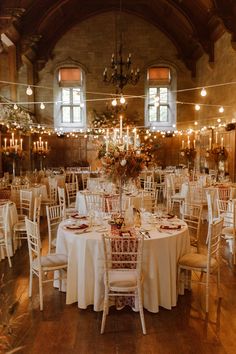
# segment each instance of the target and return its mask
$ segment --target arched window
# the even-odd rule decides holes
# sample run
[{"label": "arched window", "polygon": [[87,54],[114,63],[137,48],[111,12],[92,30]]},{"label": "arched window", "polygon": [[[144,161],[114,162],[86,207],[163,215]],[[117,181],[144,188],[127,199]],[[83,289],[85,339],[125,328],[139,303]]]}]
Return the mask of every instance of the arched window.
[{"label": "arched window", "polygon": [[86,110],[85,103],[85,94],[84,71],[79,67],[75,67],[65,66],[59,68],[56,73],[56,103],[54,108],[55,118],[54,120],[56,128],[61,128],[64,130],[68,131],[73,129],[84,128],[86,124],[85,115]]},{"label": "arched window", "polygon": [[168,130],[175,126],[176,122],[176,78],[175,71],[168,66],[153,66],[148,68],[147,73],[146,98],[145,104],[146,106],[145,108],[146,126],[156,127],[164,130]]}]

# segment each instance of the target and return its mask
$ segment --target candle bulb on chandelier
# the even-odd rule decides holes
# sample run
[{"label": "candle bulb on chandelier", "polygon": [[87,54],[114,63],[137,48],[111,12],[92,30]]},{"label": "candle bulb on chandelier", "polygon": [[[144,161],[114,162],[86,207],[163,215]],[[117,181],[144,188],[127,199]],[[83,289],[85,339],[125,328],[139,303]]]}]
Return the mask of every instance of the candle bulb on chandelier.
[{"label": "candle bulb on chandelier", "polygon": [[17,146],[18,140],[16,138],[15,143],[15,152],[17,152]]},{"label": "candle bulb on chandelier", "polygon": [[129,128],[127,125],[127,135],[126,133],[127,137],[126,149],[128,152],[129,146]]},{"label": "candle bulb on chandelier", "polygon": [[196,143],[195,138],[193,141],[193,147],[195,150]]},{"label": "candle bulb on chandelier", "polygon": [[216,132],[215,142],[217,145],[218,141],[218,132]]},{"label": "candle bulb on chandelier", "polygon": [[223,143],[224,139],[225,138],[221,137],[221,147],[223,150]]},{"label": "candle bulb on chandelier", "polygon": [[190,140],[188,135],[188,140],[187,145],[189,149],[190,147]]},{"label": "candle bulb on chandelier", "polygon": [[106,152],[108,152],[109,136],[109,129],[107,129],[106,136]]},{"label": "candle bulb on chandelier", "polygon": [[182,149],[184,149],[184,140],[182,140]]},{"label": "candle bulb on chandelier", "polygon": [[134,149],[136,149],[137,137],[137,131],[135,127],[133,131],[134,133]]},{"label": "candle bulb on chandelier", "polygon": [[21,137],[20,142],[20,149],[23,150],[23,139]]},{"label": "candle bulb on chandelier", "polygon": [[119,136],[120,134],[120,139],[122,139],[123,124],[123,118],[121,114],[120,117],[120,131]]},{"label": "candle bulb on chandelier", "polygon": [[212,146],[212,138],[210,136],[209,141],[209,150],[211,150]]},{"label": "candle bulb on chandelier", "polygon": [[7,138],[4,138],[4,147],[6,150],[7,144]]}]

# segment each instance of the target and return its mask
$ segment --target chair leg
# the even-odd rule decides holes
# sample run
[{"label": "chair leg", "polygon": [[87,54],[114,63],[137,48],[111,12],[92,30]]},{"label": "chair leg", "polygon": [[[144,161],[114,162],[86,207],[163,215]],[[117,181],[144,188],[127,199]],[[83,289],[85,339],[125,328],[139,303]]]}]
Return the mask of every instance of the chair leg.
[{"label": "chair leg", "polygon": [[5,247],[6,245],[6,251],[9,265],[10,269],[12,266],[10,255],[8,246],[6,243]]},{"label": "chair leg", "polygon": [[217,277],[217,285],[218,297],[221,298],[220,289],[220,265],[218,266]]},{"label": "chair leg", "polygon": [[206,313],[208,313],[209,303],[209,274],[207,271],[206,278]]},{"label": "chair leg", "polygon": [[32,269],[30,269],[30,273],[29,284],[29,297],[32,297],[32,288],[33,276]]},{"label": "chair leg", "polygon": [[42,281],[42,274],[39,274],[39,290],[40,306],[40,311],[44,310],[43,309],[43,296]]},{"label": "chair leg", "polygon": [[146,334],[146,329],[144,316],[143,307],[142,294],[141,287],[138,287],[138,299],[139,309],[140,317],[142,328],[143,334]]},{"label": "chair leg", "polygon": [[105,291],[104,303],[103,312],[102,320],[101,329],[101,334],[105,333],[104,332],[106,320],[106,317],[108,313],[109,301],[108,291],[106,289]]}]

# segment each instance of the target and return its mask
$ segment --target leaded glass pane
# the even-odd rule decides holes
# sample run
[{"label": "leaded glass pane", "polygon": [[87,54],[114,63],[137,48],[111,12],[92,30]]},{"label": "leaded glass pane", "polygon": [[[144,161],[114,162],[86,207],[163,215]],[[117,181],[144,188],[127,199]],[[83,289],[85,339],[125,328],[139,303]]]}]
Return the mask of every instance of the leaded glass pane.
[{"label": "leaded glass pane", "polygon": [[62,98],[63,104],[70,104],[70,89],[68,88],[63,88],[62,91]]},{"label": "leaded glass pane", "polygon": [[81,122],[81,108],[76,106],[74,107],[73,108],[73,122]]},{"label": "leaded glass pane", "polygon": [[168,122],[168,106],[160,106],[160,122]]},{"label": "leaded glass pane", "polygon": [[62,107],[62,123],[70,123],[70,107]]}]

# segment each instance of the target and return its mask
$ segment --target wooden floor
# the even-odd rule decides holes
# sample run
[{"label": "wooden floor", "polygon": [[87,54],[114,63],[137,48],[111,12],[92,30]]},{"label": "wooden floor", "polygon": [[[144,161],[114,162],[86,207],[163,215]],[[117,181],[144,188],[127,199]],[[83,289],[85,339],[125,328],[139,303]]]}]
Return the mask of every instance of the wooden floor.
[{"label": "wooden floor", "polygon": [[[31,353],[49,354],[57,353],[70,354],[74,353],[85,354],[91,353],[108,354],[158,353],[162,354],[207,353],[236,353],[236,269],[226,261],[222,261],[222,284],[221,288],[222,300],[218,300],[216,286],[211,286],[210,309],[208,319],[204,313],[204,293],[196,283],[191,292],[186,291],[184,295],[179,297],[177,306],[170,311],[161,308],[159,313],[153,314],[145,310],[145,317],[147,332],[146,337],[142,334],[139,315],[128,308],[119,311],[112,309],[107,319],[105,334],[100,335],[100,329],[102,313],[93,311],[92,306],[85,310],[78,309],[77,304],[65,305],[65,294],[53,288],[52,283],[47,284],[44,288],[44,312],[39,312],[39,302],[37,280],[35,279],[32,299],[28,299],[28,276],[29,272],[27,247],[25,243],[16,253],[13,259],[13,268],[9,270],[7,261],[0,261],[0,271],[4,276],[5,287],[1,291],[2,300],[6,294],[10,297],[0,304],[3,311],[1,321],[7,320],[5,316],[7,305],[19,301],[11,310],[13,316],[9,319],[13,327],[13,333],[10,337],[11,347],[24,346],[19,352],[24,354]],[[46,233],[42,247],[46,252]],[[206,224],[202,229],[206,232]]]}]

